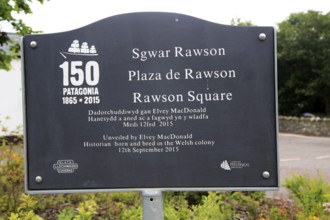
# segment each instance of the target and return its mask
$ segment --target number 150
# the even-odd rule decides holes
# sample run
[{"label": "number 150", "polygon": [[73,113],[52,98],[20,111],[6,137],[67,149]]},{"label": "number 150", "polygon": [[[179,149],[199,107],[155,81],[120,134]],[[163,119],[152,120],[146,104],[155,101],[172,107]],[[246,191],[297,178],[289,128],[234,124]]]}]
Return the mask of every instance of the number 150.
[{"label": "number 150", "polygon": [[63,86],[69,86],[70,84],[74,86],[80,86],[85,82],[90,86],[94,86],[98,84],[99,80],[99,66],[97,62],[95,61],[88,61],[85,66],[85,69],[83,69],[83,62],[81,61],[71,61],[70,70],[69,69],[69,62],[65,60],[59,67],[63,69]]}]

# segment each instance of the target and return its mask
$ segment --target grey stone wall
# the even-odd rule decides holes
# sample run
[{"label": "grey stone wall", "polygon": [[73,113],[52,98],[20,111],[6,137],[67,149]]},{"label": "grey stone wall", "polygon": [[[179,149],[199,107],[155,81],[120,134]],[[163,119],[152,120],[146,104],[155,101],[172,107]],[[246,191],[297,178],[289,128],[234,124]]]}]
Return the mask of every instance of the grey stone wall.
[{"label": "grey stone wall", "polygon": [[330,118],[321,118],[317,117],[307,118],[291,117],[283,116],[279,116],[279,131],[285,133],[289,133],[306,135],[315,136],[323,136],[330,137]]}]

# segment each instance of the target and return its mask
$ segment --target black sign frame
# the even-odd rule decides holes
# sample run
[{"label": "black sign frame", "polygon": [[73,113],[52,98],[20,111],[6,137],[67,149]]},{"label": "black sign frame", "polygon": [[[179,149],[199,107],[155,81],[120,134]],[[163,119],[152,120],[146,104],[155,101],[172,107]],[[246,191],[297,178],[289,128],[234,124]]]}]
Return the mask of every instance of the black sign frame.
[{"label": "black sign frame", "polygon": [[85,27],[63,33],[32,35],[23,37],[24,105],[25,170],[26,193],[52,193],[118,191],[140,191],[144,189],[153,189],[185,191],[234,190],[277,190],[279,186],[278,152],[276,40],[274,27],[237,27],[217,24],[181,14],[167,13],[134,13],[110,17]]}]

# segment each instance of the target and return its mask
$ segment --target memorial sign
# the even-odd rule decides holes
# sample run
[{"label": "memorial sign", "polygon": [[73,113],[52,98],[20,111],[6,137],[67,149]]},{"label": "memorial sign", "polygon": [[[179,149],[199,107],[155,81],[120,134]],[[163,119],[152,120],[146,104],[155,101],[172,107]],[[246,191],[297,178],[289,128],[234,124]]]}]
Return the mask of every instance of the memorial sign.
[{"label": "memorial sign", "polygon": [[136,190],[150,188],[174,190],[210,190],[215,189],[266,190],[278,188],[276,84],[276,56],[274,27],[239,27],[220,25],[185,15],[168,13],[134,13],[110,17],[79,29],[62,33],[25,36],[23,40],[24,54],[24,70],[26,162],[26,190],[31,193],[51,192]]}]

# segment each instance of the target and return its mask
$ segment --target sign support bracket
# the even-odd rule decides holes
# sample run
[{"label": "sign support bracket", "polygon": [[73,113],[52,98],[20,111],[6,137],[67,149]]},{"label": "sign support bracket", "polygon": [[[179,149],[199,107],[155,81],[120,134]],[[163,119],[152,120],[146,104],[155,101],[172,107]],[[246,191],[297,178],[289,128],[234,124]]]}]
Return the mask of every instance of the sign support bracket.
[{"label": "sign support bracket", "polygon": [[158,189],[153,189],[155,190],[144,190],[142,191],[143,209],[143,220],[162,220],[164,219],[163,206],[163,200],[162,191]]}]

